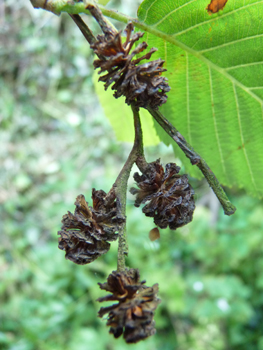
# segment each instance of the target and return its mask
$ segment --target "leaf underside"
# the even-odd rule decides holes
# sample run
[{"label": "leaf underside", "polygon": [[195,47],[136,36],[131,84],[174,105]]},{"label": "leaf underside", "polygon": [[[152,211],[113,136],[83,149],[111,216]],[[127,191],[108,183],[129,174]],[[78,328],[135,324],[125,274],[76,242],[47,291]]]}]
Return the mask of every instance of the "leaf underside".
[{"label": "leaf underside", "polygon": [[[166,73],[171,89],[167,103],[161,107],[161,111],[165,116],[184,136],[193,147],[207,162],[222,184],[230,187],[235,186],[246,189],[249,193],[261,197],[263,193],[263,183],[261,179],[263,171],[263,22],[263,1],[247,0],[229,0],[223,11],[210,16],[206,10],[209,0],[145,0],[140,6],[138,12],[138,18],[163,38],[146,33],[143,39],[152,47],[158,48],[155,58],[163,57],[167,69]],[[184,163],[191,175],[200,177],[199,171],[186,160]],[[160,138],[167,144],[170,138],[161,134]],[[181,151],[175,146],[175,153],[184,159]]]}]

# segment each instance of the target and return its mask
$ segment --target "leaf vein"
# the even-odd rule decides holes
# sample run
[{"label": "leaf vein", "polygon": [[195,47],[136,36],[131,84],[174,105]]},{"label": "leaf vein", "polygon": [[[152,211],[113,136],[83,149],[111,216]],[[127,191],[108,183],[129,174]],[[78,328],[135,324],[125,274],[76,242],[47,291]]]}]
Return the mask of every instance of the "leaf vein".
[{"label": "leaf vein", "polygon": [[180,9],[184,7],[189,5],[191,3],[197,0],[191,0],[181,6],[177,7],[177,8],[170,12],[165,16],[158,22],[153,25],[156,27],[159,25],[173,14],[179,10]]},{"label": "leaf vein", "polygon": [[212,113],[214,125],[215,133],[218,147],[221,163],[225,177],[227,178],[226,173],[225,164],[224,162],[222,150],[219,137],[217,125],[215,110],[214,105],[213,89],[212,76],[211,69],[212,68],[208,67],[209,77],[210,87],[211,99]]},{"label": "leaf vein", "polygon": [[231,70],[232,70],[243,67],[253,66],[258,65],[262,65],[263,63],[263,61],[258,61],[260,62],[255,62],[243,64],[238,65],[225,68],[226,71]]},{"label": "leaf vein", "polygon": [[230,45],[249,40],[260,37],[263,37],[263,34],[257,34],[259,35],[255,35],[244,38],[239,39],[225,43],[221,45],[214,46],[214,47],[198,51],[201,53],[203,53],[211,51],[225,47]]},{"label": "leaf vein", "polygon": [[167,43],[164,39],[164,51],[165,57],[164,55],[165,62],[165,64],[164,62],[166,69],[167,67],[167,61],[168,63],[167,56]]},{"label": "leaf vein", "polygon": [[186,100],[187,118],[187,123],[188,135],[188,139],[191,145],[192,142],[190,126],[190,111],[189,102],[190,104],[189,97],[189,61],[188,54],[186,51]]},{"label": "leaf vein", "polygon": [[256,193],[258,192],[257,189],[255,182],[255,181],[251,167],[247,154],[247,153],[244,142],[243,132],[241,122],[240,109],[239,105],[238,98],[235,85],[233,83],[233,88],[235,99],[237,111],[237,115],[239,127],[240,135],[242,146],[243,151],[244,155],[248,168],[253,186],[254,186]]},{"label": "leaf vein", "polygon": [[151,8],[158,0],[154,0],[148,8],[145,14],[145,16],[143,20],[144,21],[147,19],[148,13]]}]

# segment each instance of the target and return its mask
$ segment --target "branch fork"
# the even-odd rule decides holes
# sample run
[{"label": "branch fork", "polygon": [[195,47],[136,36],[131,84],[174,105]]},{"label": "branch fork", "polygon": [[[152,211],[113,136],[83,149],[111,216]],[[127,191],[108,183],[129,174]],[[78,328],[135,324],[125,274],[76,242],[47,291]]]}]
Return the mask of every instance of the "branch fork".
[{"label": "branch fork", "polygon": [[[226,215],[233,215],[236,209],[227,197],[222,187],[214,174],[205,161],[193,148],[180,133],[160,112],[156,106],[153,107],[148,104],[139,106],[146,108],[153,117],[182,150],[190,161],[192,165],[197,165],[202,172],[221,204]],[[97,40],[92,32],[86,24],[77,13],[89,13],[93,16],[100,26],[105,36],[116,36],[118,33],[108,22],[102,14],[101,10],[94,2],[88,1],[80,2],[57,0],[31,0],[32,5],[36,8],[42,8],[58,15],[63,11],[68,12],[71,17],[77,25],[88,42],[93,48]],[[135,163],[143,173],[147,168],[148,164],[145,159],[143,151],[142,132],[139,114],[139,109],[135,99],[131,104],[134,118],[135,138],[133,147],[128,158],[108,195],[110,200],[111,195],[116,196],[118,214],[125,219],[126,205],[127,184],[133,164]],[[128,248],[126,230],[126,223],[124,219],[122,224],[120,224],[119,231],[118,261],[117,266],[119,271],[125,271],[125,258],[128,254]],[[97,54],[101,62],[108,59],[98,49]],[[160,64],[159,70],[163,71]],[[153,78],[157,74],[153,72]],[[149,57],[150,53],[144,56]]]}]

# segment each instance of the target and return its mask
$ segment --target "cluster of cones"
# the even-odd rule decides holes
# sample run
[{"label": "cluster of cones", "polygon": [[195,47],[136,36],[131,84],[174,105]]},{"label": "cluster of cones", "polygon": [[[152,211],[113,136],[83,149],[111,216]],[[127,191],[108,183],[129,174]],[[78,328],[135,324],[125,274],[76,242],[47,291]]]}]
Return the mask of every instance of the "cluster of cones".
[{"label": "cluster of cones", "polygon": [[[156,109],[168,100],[166,94],[170,89],[166,78],[160,75],[167,69],[163,68],[164,61],[160,59],[143,63],[141,61],[150,59],[152,55],[157,49],[153,48],[147,53],[138,57],[148,46],[146,42],[140,42],[133,51],[132,46],[144,36],[141,32],[133,33],[134,28],[131,22],[125,27],[126,39],[122,40],[121,33],[111,29],[105,23],[99,12],[94,6],[90,6],[90,11],[100,25],[104,33],[93,40],[90,46],[99,57],[94,62],[94,67],[100,69],[99,74],[106,73],[98,79],[103,82],[106,90],[111,84],[114,91],[114,97],[124,96],[128,105],[132,104],[139,107]],[[110,247],[110,243],[118,238],[118,234],[125,220],[119,213],[115,194],[113,190],[107,194],[101,190],[97,191],[93,188],[92,195],[93,206],[89,206],[82,194],[76,198],[74,215],[69,211],[62,219],[62,227],[59,233],[59,249],[66,251],[66,258],[77,264],[88,264],[107,252]],[[122,335],[127,343],[135,343],[155,333],[154,312],[160,301],[157,297],[158,283],[150,287],[145,286],[145,281],[140,281],[139,271],[135,269],[126,269],[122,271],[113,271],[108,277],[106,283],[99,283],[100,288],[111,293],[97,300],[101,302],[108,301],[117,301],[113,305],[99,309],[99,317],[107,316],[107,324],[110,328],[110,332],[117,338]],[[146,216],[153,217],[155,224],[161,228],[175,229],[184,225],[191,221],[195,207],[193,198],[194,192],[188,182],[187,175],[178,175],[180,168],[172,163],[167,164],[165,170],[158,160],[148,164],[142,174],[135,173],[134,178],[139,188],[132,188],[131,193],[136,195],[135,204],[136,208],[147,202],[143,209]],[[74,19],[83,32],[82,19]]]},{"label": "cluster of cones", "polygon": [[[115,195],[107,194],[101,190],[97,191],[93,188],[92,195],[93,206],[89,206],[82,194],[76,198],[74,215],[69,211],[62,219],[62,227],[59,233],[59,248],[66,252],[66,258],[77,264],[88,264],[104,254],[109,250],[111,242],[117,239],[120,226],[125,222],[124,218],[118,213]],[[110,328],[110,332],[117,338],[122,335],[127,343],[135,343],[155,333],[153,317],[155,309],[160,301],[157,297],[158,283],[149,288],[144,285],[145,281],[140,282],[139,270],[134,269],[126,270],[121,272],[113,271],[109,276],[106,283],[100,284],[100,288],[112,293],[97,300],[101,301],[115,301],[119,302],[108,307],[102,307],[99,311],[99,318],[108,313],[107,324]],[[132,188],[130,192],[136,195],[135,206],[139,207],[143,203],[147,203],[142,210],[146,216],[153,217],[155,224],[161,228],[169,227],[175,229],[184,225],[191,221],[195,207],[193,198],[194,192],[189,183],[186,175],[178,175],[180,168],[173,163],[167,164],[165,170],[159,160],[149,163],[142,175],[135,173],[134,178],[139,188]]]}]

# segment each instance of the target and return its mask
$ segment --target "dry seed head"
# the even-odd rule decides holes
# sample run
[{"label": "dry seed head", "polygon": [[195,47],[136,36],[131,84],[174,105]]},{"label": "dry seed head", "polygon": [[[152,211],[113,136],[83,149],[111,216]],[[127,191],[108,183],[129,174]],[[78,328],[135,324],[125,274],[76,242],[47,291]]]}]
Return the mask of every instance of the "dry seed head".
[{"label": "dry seed head", "polygon": [[140,281],[140,277],[138,269],[126,269],[125,271],[121,272],[114,271],[109,275],[106,283],[99,283],[100,288],[111,293],[110,294],[98,299],[99,302],[108,301],[117,301],[119,302],[107,307],[102,307],[99,311],[98,316],[101,317],[108,313],[107,325],[110,326],[110,331],[116,339],[122,335],[127,343],[135,343],[148,337],[155,334],[155,323],[153,319],[154,312],[161,300],[157,298],[158,284],[154,284],[153,287],[148,287],[144,285],[145,281]]},{"label": "dry seed head", "polygon": [[66,258],[74,262],[74,263],[83,265],[93,261],[109,250],[111,244],[107,242],[116,240],[119,234],[117,234],[119,225],[123,223],[124,219],[117,215],[116,203],[115,199],[110,202],[105,201],[106,194],[103,190],[96,191],[94,188],[92,192],[93,207],[89,207],[83,195],[79,195],[76,199],[75,205],[76,207],[73,215],[70,211],[62,217],[62,226],[61,231],[58,232],[59,238],[59,249],[66,251]]},{"label": "dry seed head", "polygon": [[161,228],[165,228],[169,225],[169,228],[174,230],[179,227],[183,226],[191,221],[193,216],[193,212],[195,208],[194,197],[194,191],[188,181],[187,175],[179,175],[180,167],[173,163],[167,164],[164,170],[158,159],[157,161],[150,163],[145,172],[141,176],[137,173],[134,174],[134,178],[139,188],[131,188],[130,192],[136,196],[135,202],[134,206],[138,207],[143,203],[149,202],[144,206],[143,211],[146,216],[154,217],[154,223]]},{"label": "dry seed head", "polygon": [[132,102],[138,107],[149,107],[156,109],[167,101],[167,97],[166,92],[171,91],[166,78],[161,76],[162,72],[167,71],[163,67],[164,61],[160,59],[140,64],[139,63],[145,59],[149,60],[153,53],[158,50],[154,47],[147,53],[139,58],[135,58],[136,55],[144,51],[148,46],[146,42],[141,43],[131,52],[133,44],[141,38],[145,34],[140,32],[132,34],[134,28],[131,22],[126,27],[126,40],[122,44],[121,32],[109,32],[104,35],[98,35],[97,40],[91,47],[97,55],[106,59],[99,59],[94,61],[94,68],[100,68],[99,74],[106,72],[108,73],[98,79],[104,82],[105,90],[113,83],[112,90],[115,90],[114,97],[117,98],[123,95],[126,97],[126,102],[129,106]]}]

